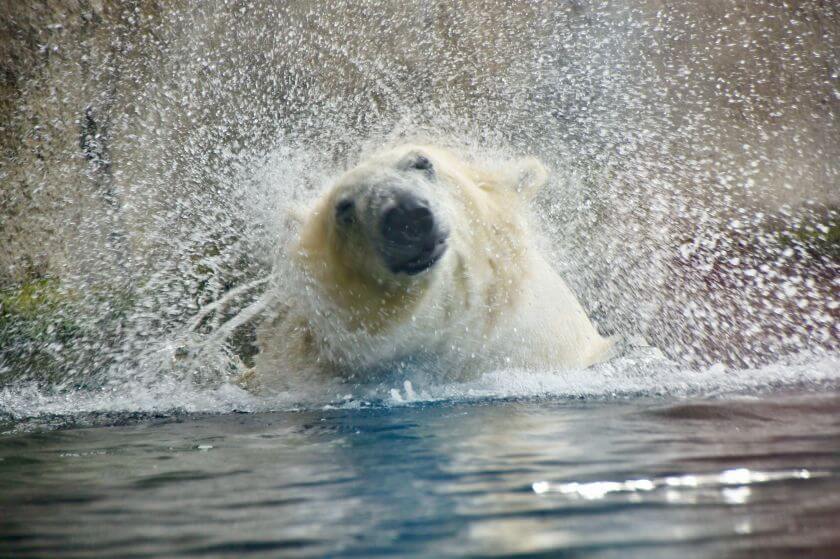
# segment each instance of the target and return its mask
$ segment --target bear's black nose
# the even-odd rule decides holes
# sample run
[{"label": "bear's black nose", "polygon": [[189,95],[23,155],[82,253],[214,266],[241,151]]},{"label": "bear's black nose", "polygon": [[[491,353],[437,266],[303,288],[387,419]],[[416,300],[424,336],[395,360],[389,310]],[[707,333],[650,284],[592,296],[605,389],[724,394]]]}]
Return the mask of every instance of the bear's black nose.
[{"label": "bear's black nose", "polygon": [[430,209],[421,201],[410,198],[404,198],[384,212],[382,220],[382,234],[386,242],[398,245],[407,245],[422,244],[425,239],[434,229],[434,217]]},{"label": "bear's black nose", "polygon": [[445,250],[446,235],[442,233],[427,202],[413,195],[402,193],[395,197],[395,201],[384,208],[381,219],[382,255],[389,268],[396,273],[402,272],[410,274],[419,273],[435,263]]}]

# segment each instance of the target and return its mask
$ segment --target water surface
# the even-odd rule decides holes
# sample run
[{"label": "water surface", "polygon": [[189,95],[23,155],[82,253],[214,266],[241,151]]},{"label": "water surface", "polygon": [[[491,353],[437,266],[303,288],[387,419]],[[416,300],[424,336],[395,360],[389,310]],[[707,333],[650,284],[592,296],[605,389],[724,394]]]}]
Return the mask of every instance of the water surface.
[{"label": "water surface", "polygon": [[48,416],[4,424],[0,450],[0,555],[20,557],[150,557],[173,556],[228,557],[514,556],[529,557],[838,557],[840,546],[840,390],[812,386],[760,395],[610,398],[542,397],[423,402],[406,405],[360,404],[348,407],[260,413],[194,414],[119,413]]}]

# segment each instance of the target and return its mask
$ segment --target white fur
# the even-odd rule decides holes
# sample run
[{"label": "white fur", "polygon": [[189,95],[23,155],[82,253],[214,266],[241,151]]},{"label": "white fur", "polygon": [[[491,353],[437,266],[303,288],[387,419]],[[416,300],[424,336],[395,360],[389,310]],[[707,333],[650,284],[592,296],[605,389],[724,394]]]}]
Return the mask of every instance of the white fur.
[{"label": "white fur", "polygon": [[[609,357],[613,341],[599,336],[574,294],[539,252],[526,223],[524,204],[546,180],[545,168],[533,158],[509,164],[506,172],[488,171],[461,160],[443,150],[426,146],[404,146],[380,153],[347,173],[316,202],[302,226],[300,237],[290,248],[284,293],[275,294],[276,306],[259,330],[255,376],[260,385],[284,386],[296,381],[310,384],[320,378],[344,378],[364,382],[376,371],[390,369],[408,361],[420,361],[447,376],[459,378],[502,366],[557,369],[585,367]],[[450,232],[447,252],[434,267],[416,276],[398,277],[385,270],[363,235],[349,244],[336,232],[331,211],[337,198],[350,192],[363,194],[393,181],[431,197],[435,214],[445,221]],[[434,162],[435,178],[401,170],[402,161],[418,152]]]}]

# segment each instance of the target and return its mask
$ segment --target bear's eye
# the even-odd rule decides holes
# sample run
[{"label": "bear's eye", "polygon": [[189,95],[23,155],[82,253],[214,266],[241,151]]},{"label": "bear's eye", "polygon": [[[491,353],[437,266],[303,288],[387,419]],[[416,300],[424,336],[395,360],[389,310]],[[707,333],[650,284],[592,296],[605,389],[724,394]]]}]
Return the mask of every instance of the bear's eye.
[{"label": "bear's eye", "polygon": [[336,204],[335,211],[336,220],[340,225],[347,226],[352,225],[355,221],[355,205],[353,200],[346,199],[340,201]]},{"label": "bear's eye", "polygon": [[422,170],[431,173],[433,172],[433,165],[431,161],[426,157],[422,155],[416,155],[411,161],[409,165],[410,169]]}]

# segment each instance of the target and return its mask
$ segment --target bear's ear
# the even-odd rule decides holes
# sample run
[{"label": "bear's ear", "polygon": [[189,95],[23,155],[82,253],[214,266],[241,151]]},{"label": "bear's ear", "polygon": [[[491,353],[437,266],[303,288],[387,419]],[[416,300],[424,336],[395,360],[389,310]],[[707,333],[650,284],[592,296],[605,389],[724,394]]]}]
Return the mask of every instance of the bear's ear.
[{"label": "bear's ear", "polygon": [[534,197],[537,193],[547,182],[548,176],[548,172],[544,164],[534,157],[527,157],[522,159],[511,162],[509,170],[509,177],[510,183],[514,190],[525,198],[530,199]]}]

